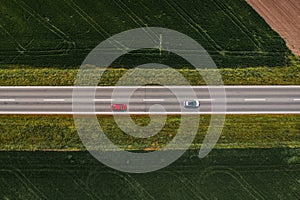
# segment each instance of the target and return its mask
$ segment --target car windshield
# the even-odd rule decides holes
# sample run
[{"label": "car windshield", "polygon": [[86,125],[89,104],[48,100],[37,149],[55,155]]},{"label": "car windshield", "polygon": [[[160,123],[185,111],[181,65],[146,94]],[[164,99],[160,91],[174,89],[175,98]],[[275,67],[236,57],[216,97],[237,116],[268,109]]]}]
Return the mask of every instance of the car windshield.
[{"label": "car windshield", "polygon": [[191,101],[190,100],[189,105],[196,105],[196,102],[195,101]]}]

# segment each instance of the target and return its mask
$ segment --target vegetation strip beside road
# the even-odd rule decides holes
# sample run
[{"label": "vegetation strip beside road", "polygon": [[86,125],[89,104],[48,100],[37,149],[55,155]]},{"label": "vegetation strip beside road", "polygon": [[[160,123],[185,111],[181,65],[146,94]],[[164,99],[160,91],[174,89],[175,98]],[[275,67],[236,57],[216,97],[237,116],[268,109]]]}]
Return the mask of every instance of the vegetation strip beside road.
[{"label": "vegetation strip beside road", "polygon": [[[0,150],[86,150],[78,135],[71,115],[60,116],[50,115],[0,115]],[[278,148],[287,147],[291,148],[300,147],[300,115],[227,115],[223,131],[215,148]],[[147,139],[137,139],[126,134],[120,130],[114,121],[113,116],[98,116],[99,121],[108,138],[120,147],[127,150],[156,150],[161,148],[175,137],[180,123],[180,116],[168,116],[167,121],[162,131]],[[201,115],[200,120],[199,129],[193,144],[191,145],[191,149],[198,149],[200,146],[206,134],[207,129],[209,125],[210,115]],[[148,124],[151,119],[147,116],[132,116],[133,120],[139,125],[143,126]]]},{"label": "vegetation strip beside road", "polygon": [[[233,69],[229,68],[225,69],[220,69],[219,71],[222,76],[224,84],[229,85],[300,85],[300,66],[299,61],[288,67],[275,67],[273,68],[269,67],[237,68]],[[4,66],[0,68],[0,86],[73,86],[78,69],[43,68],[31,68],[27,66],[19,66],[16,68],[12,66]],[[128,85],[135,85],[144,79],[151,83],[151,81],[154,77],[163,82],[167,82],[171,85],[177,85],[177,79],[172,76],[172,72],[164,71],[164,69],[145,69],[139,74],[143,74],[142,76],[136,75],[131,77],[126,83]],[[129,69],[110,69],[105,70],[99,82],[99,86],[104,86],[115,85],[122,76],[129,72]],[[206,85],[198,72],[194,69],[175,69],[179,72],[189,81],[191,85]],[[202,72],[205,75],[211,72],[207,69],[203,69]]]}]

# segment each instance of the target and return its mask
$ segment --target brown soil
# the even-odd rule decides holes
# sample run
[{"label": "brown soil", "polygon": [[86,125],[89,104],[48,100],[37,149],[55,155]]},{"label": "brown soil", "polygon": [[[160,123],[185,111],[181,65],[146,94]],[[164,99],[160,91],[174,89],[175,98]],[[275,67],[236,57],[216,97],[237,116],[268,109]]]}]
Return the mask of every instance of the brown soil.
[{"label": "brown soil", "polygon": [[292,51],[296,55],[300,55],[300,0],[246,0],[248,4],[252,6],[265,20],[270,26],[274,30],[280,34],[282,38],[286,41],[287,45]]}]

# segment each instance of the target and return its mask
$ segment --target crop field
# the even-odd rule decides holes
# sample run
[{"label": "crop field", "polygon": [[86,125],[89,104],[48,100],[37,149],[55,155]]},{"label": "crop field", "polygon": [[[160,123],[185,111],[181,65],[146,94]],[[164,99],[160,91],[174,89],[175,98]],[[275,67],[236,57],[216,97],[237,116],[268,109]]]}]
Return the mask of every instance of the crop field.
[{"label": "crop field", "polygon": [[108,168],[96,160],[88,152],[0,152],[0,198],[5,199],[24,199],[28,200],[43,199],[105,199],[109,200],[120,199],[137,200],[162,199],[166,200],[197,199],[284,199],[295,200],[300,198],[300,167],[299,149],[275,149],[242,149],[214,150],[206,157],[200,160],[194,152],[188,152],[178,160],[169,166],[159,171],[143,174],[130,174],[121,172]]},{"label": "crop field", "polygon": [[[159,4],[152,1],[142,0],[115,0],[111,1],[99,0],[92,0],[88,3],[78,0],[55,1],[3,0],[0,3],[1,10],[0,15],[0,64],[25,64],[39,66],[78,66],[92,49],[102,41],[117,33],[134,28],[145,27],[162,27],[172,29],[183,33],[191,37],[201,44],[210,54],[219,67],[226,67],[285,66],[288,62],[288,58],[291,54],[282,38],[268,26],[262,18],[243,0],[201,0],[192,2],[183,0],[176,1],[170,0],[159,1]],[[140,52],[134,52],[115,62],[112,66],[132,67],[134,61],[144,63],[150,60],[161,60],[160,54],[147,50]],[[162,62],[170,63],[179,68],[186,64],[183,60],[165,52]],[[162,34],[162,46],[164,44]]]},{"label": "crop field", "polygon": [[268,24],[286,40],[287,45],[292,51],[296,55],[300,55],[300,19],[299,15],[300,9],[300,2],[297,0],[291,0],[287,1],[277,0],[262,1],[252,0],[247,0],[248,3],[265,19]]}]

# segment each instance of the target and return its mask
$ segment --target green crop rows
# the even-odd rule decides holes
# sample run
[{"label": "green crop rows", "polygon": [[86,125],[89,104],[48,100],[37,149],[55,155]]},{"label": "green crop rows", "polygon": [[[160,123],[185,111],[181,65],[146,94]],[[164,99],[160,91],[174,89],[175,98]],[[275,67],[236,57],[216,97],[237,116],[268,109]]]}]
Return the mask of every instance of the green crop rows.
[{"label": "green crop rows", "polygon": [[[43,150],[47,149],[58,150],[83,150],[84,148],[80,140],[75,127],[72,116],[58,116],[50,115],[46,116],[36,115],[0,115],[0,150]],[[260,148],[283,147],[300,147],[300,115],[227,115],[223,130],[216,148]],[[181,121],[179,116],[168,116],[166,123],[162,130],[154,136],[146,139],[135,138],[126,134],[118,127],[114,121],[113,116],[98,116],[99,123],[104,131],[111,140],[122,148],[129,150],[153,150],[161,148],[174,138]],[[210,116],[204,114],[200,119],[198,132],[191,148],[196,149],[200,147],[209,125]],[[149,124],[149,116],[132,116],[135,123],[141,126]],[[187,136],[189,133],[181,133]]]},{"label": "green crop rows", "polygon": [[0,183],[1,187],[0,196],[4,199],[24,199],[28,200],[49,199],[98,199],[113,200],[117,199],[128,200],[153,199],[179,200],[187,199],[282,199],[297,200],[300,192],[299,182],[300,176],[300,149],[289,149],[274,148],[270,149],[215,149],[204,158],[198,159],[198,151],[187,152],[179,159],[170,165],[154,172],[144,173],[125,173],[110,168],[101,163],[87,152],[50,152],[46,151],[30,152],[1,152],[0,161]]},{"label": "green crop rows", "polygon": [[[284,42],[244,0],[201,0],[192,2],[183,0],[176,1],[166,0],[157,2],[142,0],[115,0],[111,1],[101,0],[92,0],[88,3],[78,0],[55,1],[2,0],[0,4],[1,9],[0,16],[0,64],[23,64],[43,66],[52,66],[56,64],[60,65],[73,66],[79,65],[90,51],[103,40],[123,31],[141,27],[162,27],[172,29],[183,33],[191,37],[201,44],[211,55],[219,67],[276,66],[285,66],[288,61],[287,57],[291,54]],[[137,62],[144,63],[150,60],[160,60],[159,54],[152,51],[141,53],[131,53],[125,58],[115,62],[113,66],[130,67]],[[180,67],[186,63],[173,55],[163,57],[174,67]]]}]

